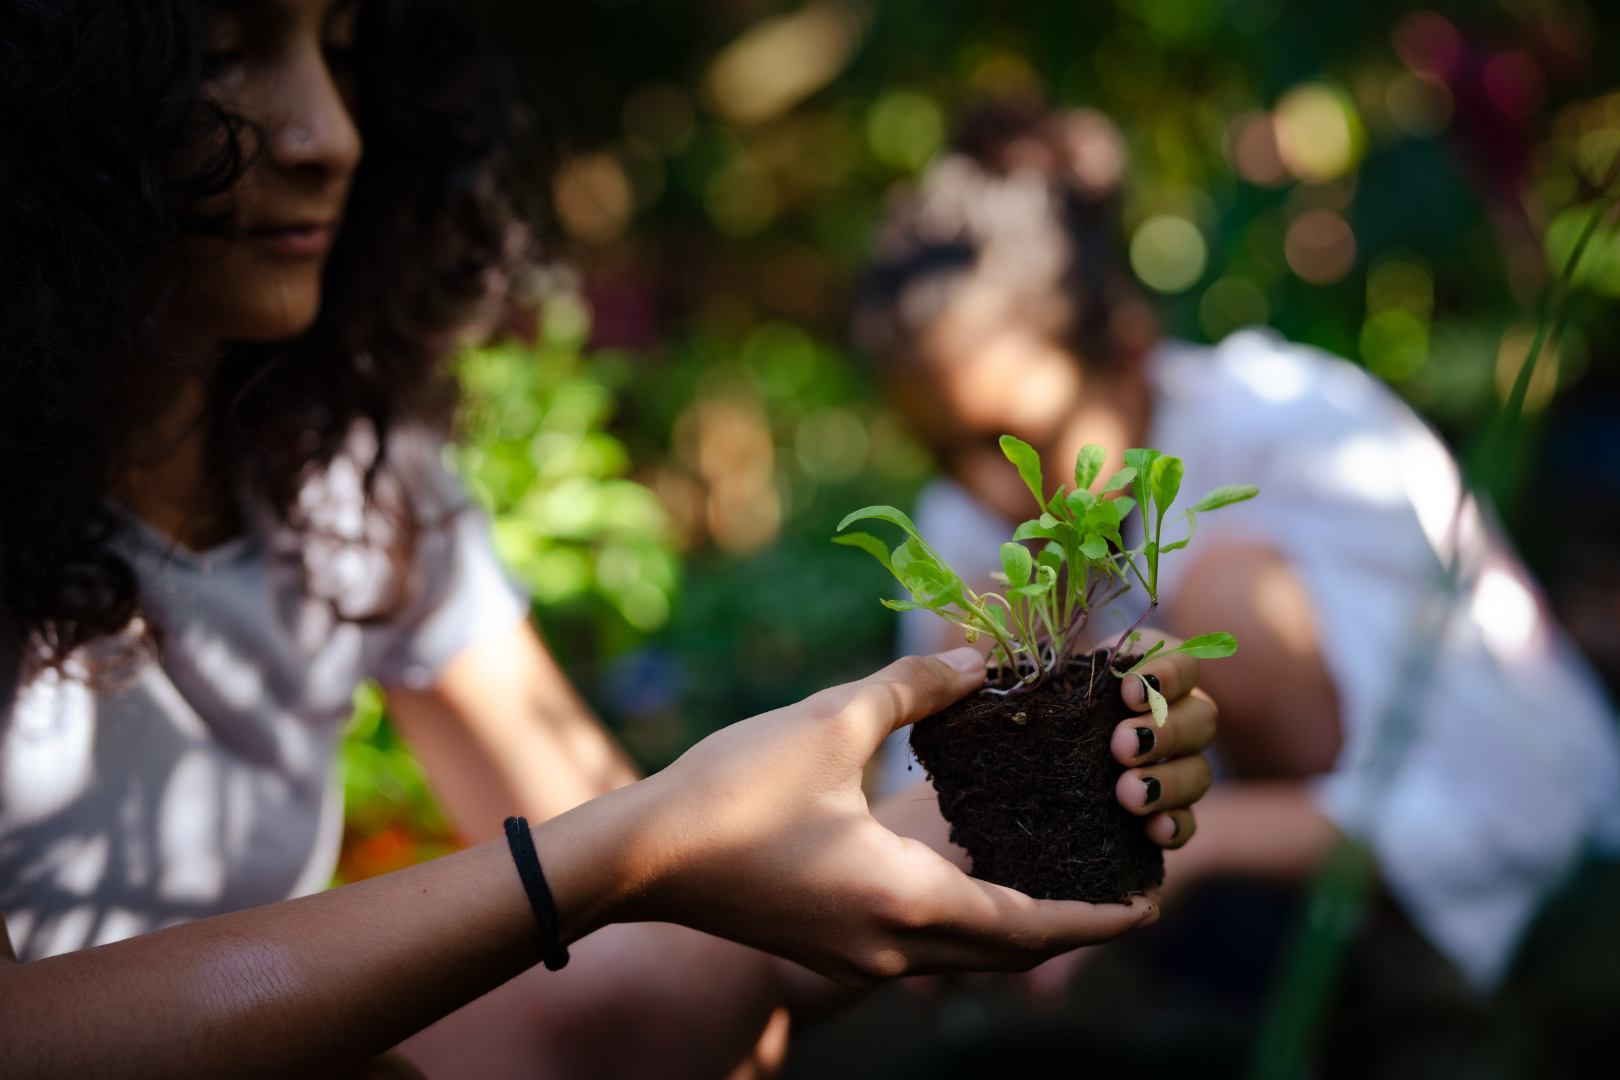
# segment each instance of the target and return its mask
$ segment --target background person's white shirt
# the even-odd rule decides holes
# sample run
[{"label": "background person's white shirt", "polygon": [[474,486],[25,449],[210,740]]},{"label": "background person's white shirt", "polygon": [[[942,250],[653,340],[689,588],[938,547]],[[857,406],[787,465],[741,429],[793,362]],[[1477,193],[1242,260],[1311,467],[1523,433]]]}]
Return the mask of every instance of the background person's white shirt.
[{"label": "background person's white shirt", "polygon": [[[1603,690],[1552,620],[1536,587],[1500,534],[1468,504],[1458,517],[1458,472],[1442,442],[1398,397],[1356,365],[1264,332],[1243,330],[1213,348],[1167,343],[1150,360],[1155,415],[1148,445],[1185,460],[1182,506],[1221,484],[1256,482],[1261,497],[1201,517],[1193,548],[1164,557],[1160,601],[1171,603],[1194,559],[1225,543],[1259,543],[1279,552],[1299,577],[1312,600],[1324,659],[1340,693],[1344,744],[1335,769],[1314,788],[1319,807],[1336,823],[1370,838],[1384,880],[1417,926],[1479,986],[1499,981],[1536,910],[1590,850],[1620,851],[1620,740]],[[1364,770],[1406,657],[1454,544],[1463,547],[1462,591],[1443,632],[1427,693],[1416,710],[1417,729],[1387,784],[1369,786]],[[951,480],[935,480],[919,496],[914,517],[921,532],[970,582],[986,580],[1012,527]],[[944,624],[925,611],[901,617],[901,653],[933,652]],[[890,753],[885,763],[885,787],[904,785],[908,755]],[[1132,619],[1145,601],[1130,593],[1121,609]]]}]

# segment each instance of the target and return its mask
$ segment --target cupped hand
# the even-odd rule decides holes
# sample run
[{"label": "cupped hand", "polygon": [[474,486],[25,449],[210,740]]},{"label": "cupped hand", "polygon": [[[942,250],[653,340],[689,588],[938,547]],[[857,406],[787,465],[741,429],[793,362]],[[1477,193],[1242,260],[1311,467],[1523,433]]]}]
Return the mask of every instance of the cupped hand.
[{"label": "cupped hand", "polygon": [[[594,901],[589,888],[568,884],[557,899],[573,937],[609,921],[655,920],[676,922],[785,956],[842,982],[854,984],[907,974],[961,970],[1025,970],[1052,956],[1111,938],[1157,917],[1156,902],[1143,897],[1125,905],[1040,900],[969,876],[923,843],[896,835],[873,819],[861,787],[862,768],[891,731],[939,711],[982,683],[983,660],[970,648],[936,656],[904,658],[864,680],[828,689],[798,704],[730,726],[699,743],[663,772],[554,820],[566,831],[569,818],[605,803],[624,823],[597,835],[620,846],[612,881],[603,882]],[[1189,674],[1182,665],[1166,664],[1153,671],[1174,689]],[[1164,804],[1186,797],[1178,786],[1160,797]],[[577,887],[586,895],[577,901],[566,892]]]}]

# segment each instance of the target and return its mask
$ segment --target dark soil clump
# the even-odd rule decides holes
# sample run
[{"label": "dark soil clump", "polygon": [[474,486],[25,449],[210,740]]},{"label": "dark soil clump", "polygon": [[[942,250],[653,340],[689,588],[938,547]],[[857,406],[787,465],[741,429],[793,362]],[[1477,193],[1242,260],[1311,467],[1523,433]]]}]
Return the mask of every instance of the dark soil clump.
[{"label": "dark soil clump", "polygon": [[[943,816],[952,824],[951,839],[972,854],[975,876],[1041,898],[1127,903],[1131,895],[1161,884],[1163,877],[1163,851],[1146,836],[1142,820],[1119,805],[1114,788],[1124,768],[1111,756],[1112,731],[1123,720],[1137,716],[1122,702],[1119,679],[1106,670],[1106,653],[1072,659],[1066,669],[1031,692],[1005,697],[976,693],[912,727],[911,746],[935,783]],[[1121,656],[1116,661],[1122,670],[1135,660]],[[1151,715],[1141,714],[1143,725],[1152,726]]]}]

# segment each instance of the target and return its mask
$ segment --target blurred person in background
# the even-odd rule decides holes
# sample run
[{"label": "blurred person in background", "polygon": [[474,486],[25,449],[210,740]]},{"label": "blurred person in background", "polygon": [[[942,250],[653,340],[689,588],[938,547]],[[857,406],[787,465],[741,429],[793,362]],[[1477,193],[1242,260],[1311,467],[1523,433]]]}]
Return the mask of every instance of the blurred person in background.
[{"label": "blurred person in background", "polygon": [[[1536,913],[1590,855],[1620,851],[1620,743],[1604,692],[1550,618],[1538,590],[1494,523],[1465,496],[1456,463],[1437,435],[1387,387],[1357,365],[1259,329],[1241,330],[1211,348],[1163,338],[1124,258],[1118,196],[1126,165],[1123,141],[1106,116],[997,102],[967,114],[954,145],[890,206],[857,297],[852,324],[857,345],[877,363],[891,398],[934,452],[945,473],[922,490],[913,514],[920,531],[973,585],[988,584],[999,544],[1038,509],[996,442],[1006,432],[1033,444],[1046,462],[1072,462],[1087,442],[1107,448],[1109,476],[1129,447],[1152,446],[1185,460],[1184,492],[1255,482],[1260,497],[1200,522],[1196,554],[1164,565],[1158,622],[1177,635],[1232,631],[1241,645],[1235,657],[1207,664],[1204,682],[1222,708],[1214,787],[1200,809],[1200,843],[1167,855],[1167,897],[1219,877],[1302,884],[1347,831],[1370,842],[1382,883],[1414,940],[1389,980],[1452,987],[1446,1006],[1500,986]],[[927,781],[918,782],[901,734],[891,741],[881,790],[914,793],[912,831],[949,850]],[[902,614],[900,653],[931,651],[960,641],[960,632],[923,611]],[[1447,605],[1441,567],[1454,561],[1461,584]],[[1124,627],[1146,606],[1138,591],[1123,598]],[[1383,719],[1398,705],[1413,718],[1410,734]],[[1402,674],[1433,645],[1415,680]]]},{"label": "blurred person in background", "polygon": [[[438,363],[529,248],[500,68],[454,0],[85,0],[0,5],[0,83],[8,117],[0,151],[0,883],[0,1072],[10,1075],[264,1075],[351,1066],[450,1013],[404,1047],[429,1076],[752,1076],[782,1056],[777,983],[765,953],[673,922],[731,934],[853,979],[916,968],[1015,967],[1149,919],[1155,907],[1039,903],[977,883],[873,825],[857,783],[862,763],[898,715],[924,715],[977,684],[979,660],[909,661],[872,680],[728,729],[645,784],[552,661],[492,552],[486,520],[443,464],[453,395]],[[359,683],[377,678],[469,852],[304,899],[331,882],[342,823],[342,786],[334,751]],[[531,818],[569,939],[591,932],[564,973],[538,970],[538,934],[502,835],[509,814]],[[1169,729],[1194,767],[1214,712],[1191,692],[1197,666],[1171,662],[1161,674],[1182,699]],[[783,781],[836,761],[849,766],[834,792]],[[1155,836],[1179,831],[1158,811],[1142,817]]]}]

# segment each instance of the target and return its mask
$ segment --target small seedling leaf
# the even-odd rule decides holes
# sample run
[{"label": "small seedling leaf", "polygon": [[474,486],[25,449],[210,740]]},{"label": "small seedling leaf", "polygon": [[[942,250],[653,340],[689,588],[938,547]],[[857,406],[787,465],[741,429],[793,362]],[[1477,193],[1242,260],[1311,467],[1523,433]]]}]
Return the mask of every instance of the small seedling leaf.
[{"label": "small seedling leaf", "polygon": [[1001,435],[1000,445],[1005,455],[1016,467],[1020,476],[1035,497],[1037,505],[1044,505],[1043,482],[1038,454],[1030,445],[1010,435]]},{"label": "small seedling leaf", "polygon": [[862,549],[870,553],[892,573],[894,570],[886,544],[873,535],[861,531],[833,537],[832,541],[838,544]]},{"label": "small seedling leaf", "polygon": [[1078,491],[1088,491],[1098,475],[1106,459],[1106,452],[1102,446],[1095,444],[1089,444],[1082,447],[1075,467],[1075,483]]},{"label": "small seedling leaf", "polygon": [[1153,464],[1161,455],[1160,451],[1149,449],[1138,448],[1125,450],[1124,459],[1127,465],[1144,474],[1150,470]]},{"label": "small seedling leaf", "polygon": [[1116,499],[1111,500],[1111,504],[1117,509],[1119,520],[1123,522],[1137,506],[1136,500],[1128,496],[1122,496]]},{"label": "small seedling leaf", "polygon": [[1168,703],[1162,694],[1143,678],[1142,683],[1147,695],[1152,713],[1156,726],[1162,727],[1166,723],[1168,715]]},{"label": "small seedling leaf", "polygon": [[1201,659],[1210,659],[1223,658],[1231,655],[1237,651],[1238,644],[1236,639],[1232,634],[1224,632],[1216,632],[1195,637],[1172,649],[1166,650],[1166,654],[1181,653]]},{"label": "small seedling leaf", "polygon": [[1030,520],[1021,524],[1015,532],[1013,540],[1022,540],[1038,538],[1051,540],[1057,538],[1055,528],[1043,525],[1040,521]]},{"label": "small seedling leaf", "polygon": [[1040,566],[1053,568],[1054,573],[1060,569],[1066,559],[1062,547],[1055,542],[1051,542],[1037,554],[1036,561]]},{"label": "small seedling leaf", "polygon": [[1000,551],[1001,564],[1010,585],[1015,589],[1027,585],[1033,573],[1034,561],[1028,549],[1022,543],[1011,542],[1002,544]]},{"label": "small seedling leaf", "polygon": [[1077,518],[1084,517],[1097,502],[1097,497],[1087,491],[1079,490],[1068,494],[1065,501],[1070,512]]},{"label": "small seedling leaf", "polygon": [[896,611],[929,610],[938,610],[937,606],[928,603],[916,601],[900,601],[883,598],[879,601],[886,607]]},{"label": "small seedling leaf", "polygon": [[1108,546],[1104,537],[1095,533],[1087,534],[1085,541],[1080,544],[1078,550],[1088,559],[1096,561],[1106,558],[1108,554]]},{"label": "small seedling leaf", "polygon": [[1049,512],[1055,515],[1062,516],[1066,505],[1064,496],[1066,490],[1065,486],[1061,485],[1047,503],[1046,507]]},{"label": "small seedling leaf", "polygon": [[837,531],[841,532],[852,523],[858,520],[873,519],[886,520],[899,526],[915,539],[921,540],[920,534],[911,520],[905,513],[891,506],[883,505],[874,505],[852,512],[841,521]]},{"label": "small seedling leaf", "polygon": [[1184,472],[1183,462],[1180,458],[1169,456],[1161,456],[1154,463],[1150,474],[1154,501],[1157,506],[1160,519],[1173,503],[1179,491]]},{"label": "small seedling leaf", "polygon": [[1138,470],[1128,466],[1117,471],[1109,478],[1104,487],[1103,494],[1123,489],[1131,485],[1138,475]]},{"label": "small seedling leaf", "polygon": [[1258,493],[1258,486],[1250,484],[1239,484],[1217,487],[1204,496],[1193,508],[1196,512],[1206,512],[1255,497]]}]

